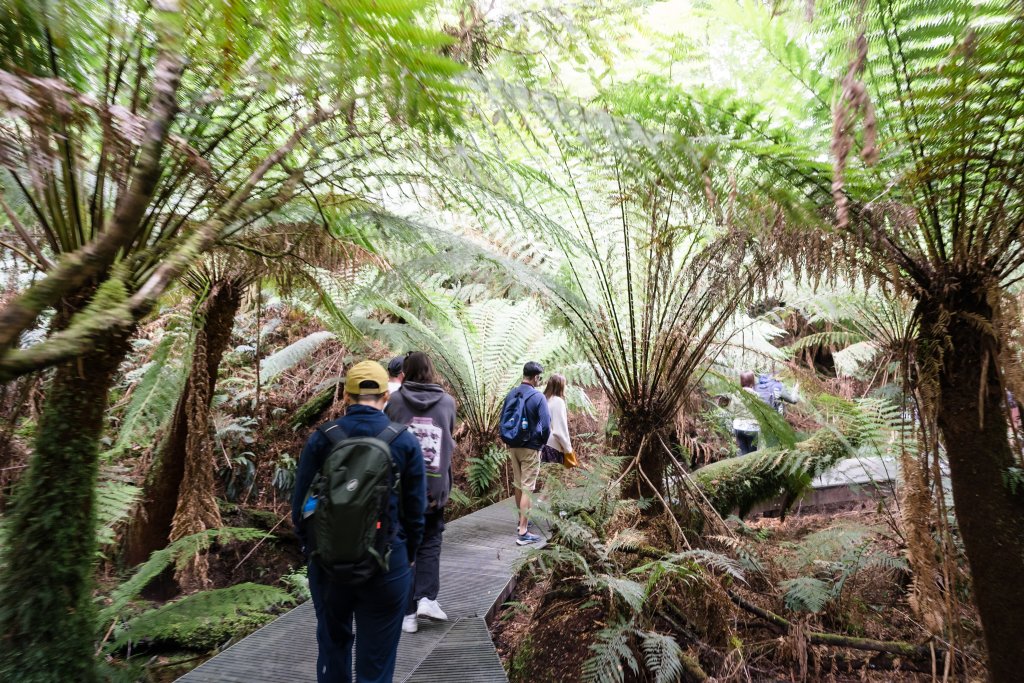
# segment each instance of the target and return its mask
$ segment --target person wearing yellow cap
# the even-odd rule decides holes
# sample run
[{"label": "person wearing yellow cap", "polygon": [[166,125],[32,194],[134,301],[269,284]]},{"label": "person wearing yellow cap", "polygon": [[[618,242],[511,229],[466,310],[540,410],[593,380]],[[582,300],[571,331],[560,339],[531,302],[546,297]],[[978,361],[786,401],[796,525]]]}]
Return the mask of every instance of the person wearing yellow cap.
[{"label": "person wearing yellow cap", "polygon": [[[392,681],[403,619],[409,599],[413,575],[411,570],[423,533],[427,500],[424,460],[418,440],[402,425],[393,424],[382,411],[388,399],[388,372],[376,361],[364,361],[350,368],[345,381],[346,401],[350,404],[342,418],[320,425],[307,440],[299,460],[292,506],[292,522],[309,560],[308,579],[317,620],[317,683],[351,683],[355,648],[355,683],[383,683]],[[387,538],[382,539],[386,552],[372,552],[380,567],[375,567],[368,578],[361,575],[357,580],[336,565],[327,567],[313,541],[323,539],[322,522],[311,523],[330,503],[317,501],[316,486],[324,486],[324,462],[337,457],[341,449],[355,449],[357,441],[361,448],[390,448],[392,478],[385,512],[375,526],[385,529]],[[349,490],[356,490],[359,482],[353,477]],[[353,618],[359,633],[355,637]]]}]

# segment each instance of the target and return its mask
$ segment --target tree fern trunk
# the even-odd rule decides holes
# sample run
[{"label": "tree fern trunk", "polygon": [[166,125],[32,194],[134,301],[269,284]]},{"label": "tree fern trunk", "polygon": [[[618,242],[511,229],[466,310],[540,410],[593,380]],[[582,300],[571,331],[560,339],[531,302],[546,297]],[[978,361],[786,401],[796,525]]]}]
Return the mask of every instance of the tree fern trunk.
[{"label": "tree fern trunk", "polygon": [[97,627],[92,592],[93,567],[96,555],[94,504],[99,443],[112,376],[127,351],[127,335],[104,339],[95,351],[73,363],[58,366],[48,388],[30,466],[19,485],[7,519],[9,544],[0,576],[0,680],[32,683],[97,680],[94,665]]},{"label": "tree fern trunk", "polygon": [[[1024,515],[1024,494],[1012,492],[1003,478],[1015,463],[1007,435],[1007,424],[1003,410],[1004,400],[997,368],[998,343],[993,333],[991,307],[981,298],[961,294],[962,301],[946,301],[944,305],[959,304],[944,326],[942,312],[922,303],[921,314],[924,352],[932,351],[932,358],[922,358],[922,367],[929,360],[939,363],[938,377],[941,396],[937,411],[938,425],[947,449],[956,515],[971,571],[975,598],[988,648],[990,679],[999,683],[1020,680],[1024,667]],[[944,350],[939,361],[934,360],[939,349]]]},{"label": "tree fern trunk", "polygon": [[651,411],[648,406],[637,403],[622,410],[618,419],[619,434],[616,440],[616,448],[618,453],[626,457],[626,467],[631,469],[624,480],[622,492],[625,497],[637,499],[655,497],[664,491],[664,481],[667,463],[662,442],[669,443],[670,425],[654,421],[651,417]]},{"label": "tree fern trunk", "polygon": [[[193,494],[212,499],[213,474],[210,460],[209,405],[216,383],[220,363],[230,341],[234,319],[241,305],[242,287],[237,281],[215,284],[204,307],[197,334],[189,374],[182,394],[178,401],[168,435],[162,445],[155,464],[145,486],[140,514],[135,517],[128,531],[123,561],[130,566],[146,560],[153,551],[166,547],[171,540],[172,524],[180,504],[180,492],[193,485],[191,481],[205,468],[209,470],[209,480],[202,483],[203,490]],[[191,474],[186,476],[186,465],[190,456],[190,447],[204,451],[194,455]]]}]

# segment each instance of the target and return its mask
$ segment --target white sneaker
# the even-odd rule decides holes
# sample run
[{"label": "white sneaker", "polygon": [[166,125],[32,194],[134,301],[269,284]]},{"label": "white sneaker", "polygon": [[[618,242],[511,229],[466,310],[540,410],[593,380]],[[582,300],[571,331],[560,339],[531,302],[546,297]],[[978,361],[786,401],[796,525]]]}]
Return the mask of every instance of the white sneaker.
[{"label": "white sneaker", "polygon": [[436,621],[447,621],[448,617],[440,607],[438,602],[424,597],[419,600],[416,615],[423,616]]},{"label": "white sneaker", "polygon": [[407,615],[403,618],[402,627],[402,631],[406,633],[414,633],[418,631],[417,614],[410,614],[412,615]]}]

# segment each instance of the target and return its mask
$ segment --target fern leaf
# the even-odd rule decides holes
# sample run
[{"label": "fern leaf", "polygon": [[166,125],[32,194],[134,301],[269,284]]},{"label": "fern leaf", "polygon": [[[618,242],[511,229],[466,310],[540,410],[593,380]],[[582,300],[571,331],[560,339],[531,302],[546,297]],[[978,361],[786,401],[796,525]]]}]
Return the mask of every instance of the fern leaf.
[{"label": "fern leaf", "polygon": [[148,611],[129,620],[117,629],[114,637],[107,647],[108,651],[117,651],[128,644],[144,641],[179,644],[192,649],[201,650],[218,645],[228,636],[241,635],[240,630],[247,626],[251,631],[273,618],[268,612],[269,608],[294,604],[295,598],[288,592],[276,587],[250,583],[245,583],[229,587],[197,593]]},{"label": "fern leaf", "polygon": [[588,579],[588,584],[599,589],[606,589],[618,596],[626,603],[633,612],[640,612],[646,599],[647,595],[645,586],[632,580],[601,573]]},{"label": "fern leaf", "polygon": [[103,459],[110,460],[118,457],[137,444],[151,444],[158,430],[170,419],[183,389],[187,374],[187,364],[184,360],[191,346],[186,336],[172,329],[167,331],[154,352],[140,380],[133,390],[130,402],[119,427],[117,438],[112,447],[101,455]]},{"label": "fern leaf", "polygon": [[673,683],[684,679],[683,652],[673,636],[646,631],[640,633],[642,650],[644,655],[644,662],[648,671],[654,674],[655,683]]},{"label": "fern leaf", "polygon": [[208,548],[215,539],[220,542],[237,541],[250,541],[264,538],[268,535],[262,530],[250,528],[221,528],[208,530],[179,539],[165,548],[152,553],[149,559],[138,567],[132,577],[115,588],[109,597],[110,601],[100,612],[99,617],[101,623],[108,623],[121,613],[129,603],[137,597],[144,587],[175,562],[179,565],[187,561],[197,553]]},{"label": "fern leaf", "polygon": [[597,634],[596,640],[589,648],[594,654],[582,665],[582,682],[587,683],[623,683],[625,676],[625,666],[634,674],[638,673],[639,664],[629,645],[629,637],[632,630],[627,621],[604,629]]},{"label": "fern leaf", "polygon": [[820,612],[832,597],[831,587],[829,583],[819,579],[805,576],[783,581],[780,585],[785,592],[784,599],[787,608],[794,611],[800,611],[814,613]]},{"label": "fern leaf", "polygon": [[97,543],[101,546],[113,544],[116,540],[114,528],[117,524],[127,518],[132,511],[141,493],[141,489],[131,483],[111,480],[106,480],[98,483],[96,497],[96,530]]}]

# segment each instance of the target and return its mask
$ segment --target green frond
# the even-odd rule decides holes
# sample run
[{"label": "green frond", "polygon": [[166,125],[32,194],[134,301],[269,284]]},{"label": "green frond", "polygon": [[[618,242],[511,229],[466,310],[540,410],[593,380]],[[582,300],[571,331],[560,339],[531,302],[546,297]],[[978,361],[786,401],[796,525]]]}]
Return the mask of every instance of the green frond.
[{"label": "green frond", "polygon": [[500,446],[491,444],[480,457],[468,457],[466,473],[473,495],[479,498],[491,493],[492,487],[499,481],[501,473],[508,458],[508,451]]},{"label": "green frond", "polygon": [[628,579],[604,573],[600,573],[587,578],[588,585],[597,590],[608,591],[612,596],[616,596],[624,602],[633,613],[640,612],[647,597],[646,587],[642,584]]},{"label": "green frond", "polygon": [[629,622],[622,622],[601,630],[597,635],[596,641],[589,647],[593,655],[583,663],[581,680],[585,683],[623,683],[625,676],[625,669],[627,668],[635,675],[639,670],[639,664],[629,644],[633,629]]},{"label": "green frond", "polygon": [[692,549],[680,553],[672,554],[666,558],[670,561],[682,564],[689,563],[726,575],[737,581],[745,583],[745,578],[741,569],[735,560],[716,552],[705,549]]},{"label": "green frond", "polygon": [[104,479],[97,486],[95,505],[97,526],[96,536],[98,545],[102,547],[112,544],[116,541],[115,527],[131,514],[142,492],[141,488],[131,483],[114,479]]},{"label": "green frond", "polygon": [[[142,374],[132,389],[132,395],[119,426],[116,442],[100,456],[104,460],[114,460],[134,447],[152,444],[159,430],[170,420],[182,391],[187,377],[191,346],[190,336],[182,331],[183,325],[169,324],[150,359],[140,370]],[[128,381],[133,379],[130,375]]]},{"label": "green frond", "polygon": [[208,548],[214,540],[219,542],[260,540],[268,535],[260,529],[227,527],[218,529],[211,529],[179,539],[165,548],[152,553],[149,559],[138,567],[130,578],[116,587],[109,596],[109,603],[100,610],[99,617],[100,624],[109,624],[115,617],[120,616],[131,601],[137,598],[142,590],[154,579],[172,565],[179,566],[188,561],[197,553]]},{"label": "green frond", "polygon": [[644,663],[648,671],[654,674],[654,683],[673,683],[684,679],[683,653],[675,637],[651,631],[639,632],[644,659]]},{"label": "green frond", "polygon": [[821,611],[833,596],[831,584],[812,577],[798,577],[793,579],[782,581],[779,586],[785,591],[784,600],[787,608],[793,611],[816,613]]},{"label": "green frond", "polygon": [[243,635],[273,620],[275,616],[270,610],[277,607],[295,604],[295,598],[288,592],[276,587],[250,583],[243,583],[229,587],[196,593],[145,612],[126,621],[115,629],[114,636],[105,648],[109,651],[117,651],[132,643],[148,642],[158,644],[171,644],[199,651],[204,651],[221,644],[229,637]]},{"label": "green frond", "polygon": [[709,535],[707,539],[719,543],[732,551],[738,559],[741,569],[761,573],[765,571],[764,565],[759,555],[752,544],[737,536]]}]

